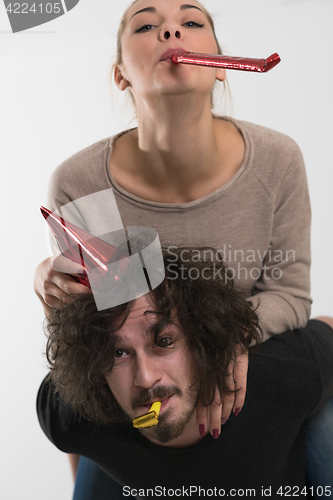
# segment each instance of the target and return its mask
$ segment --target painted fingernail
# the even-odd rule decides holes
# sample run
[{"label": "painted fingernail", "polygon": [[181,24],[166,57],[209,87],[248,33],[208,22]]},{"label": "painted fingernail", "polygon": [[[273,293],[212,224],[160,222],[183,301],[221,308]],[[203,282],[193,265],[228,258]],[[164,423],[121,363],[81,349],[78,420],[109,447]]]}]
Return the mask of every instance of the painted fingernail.
[{"label": "painted fingernail", "polygon": [[219,436],[219,430],[217,429],[213,429],[212,435],[214,439],[217,439]]},{"label": "painted fingernail", "polygon": [[234,410],[234,415],[237,416],[238,416],[241,410],[241,408],[236,408],[235,412]]},{"label": "painted fingernail", "polygon": [[225,417],[221,419],[221,424],[224,425],[228,419],[229,418]]},{"label": "painted fingernail", "polygon": [[205,426],[204,424],[200,424],[199,427],[199,434],[202,436],[204,436],[205,432]]}]

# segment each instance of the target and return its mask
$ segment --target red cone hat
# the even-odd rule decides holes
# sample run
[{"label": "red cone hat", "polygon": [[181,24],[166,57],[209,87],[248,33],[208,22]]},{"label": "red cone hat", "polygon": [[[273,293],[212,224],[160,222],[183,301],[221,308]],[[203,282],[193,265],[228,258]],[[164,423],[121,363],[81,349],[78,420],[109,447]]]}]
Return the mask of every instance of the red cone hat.
[{"label": "red cone hat", "polygon": [[[87,271],[98,270],[103,279],[108,272],[107,265],[110,261],[116,252],[117,248],[92,235],[88,232],[69,222],[42,206],[40,209],[56,240],[63,256],[84,267]],[[90,288],[88,279],[84,277],[77,277],[76,280]]]},{"label": "red cone hat", "polygon": [[94,296],[96,306],[99,311],[128,302],[148,293],[163,281],[165,274],[162,250],[157,232],[154,228],[138,226],[127,226],[126,231],[126,239],[117,247],[109,244],[42,206],[41,211],[57,242],[62,255],[86,269],[89,277],[74,277],[77,281],[90,288]]}]

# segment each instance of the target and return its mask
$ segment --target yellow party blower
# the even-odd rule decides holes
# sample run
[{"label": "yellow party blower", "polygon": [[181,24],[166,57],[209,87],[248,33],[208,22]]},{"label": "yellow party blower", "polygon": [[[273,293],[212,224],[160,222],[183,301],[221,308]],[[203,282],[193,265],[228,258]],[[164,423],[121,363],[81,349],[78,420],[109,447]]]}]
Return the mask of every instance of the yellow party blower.
[{"label": "yellow party blower", "polygon": [[134,419],[133,422],[133,427],[138,428],[148,428],[158,424],[159,421],[158,418],[161,406],[161,402],[160,401],[158,402],[154,402],[151,407],[147,413]]}]

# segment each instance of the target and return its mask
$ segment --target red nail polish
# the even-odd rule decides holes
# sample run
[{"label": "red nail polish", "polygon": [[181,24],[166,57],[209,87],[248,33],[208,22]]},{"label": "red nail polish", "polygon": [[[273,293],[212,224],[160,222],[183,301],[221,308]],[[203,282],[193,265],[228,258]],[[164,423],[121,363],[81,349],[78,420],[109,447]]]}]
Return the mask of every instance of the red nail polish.
[{"label": "red nail polish", "polygon": [[219,430],[217,429],[213,429],[213,433],[212,434],[214,439],[217,439],[219,436]]},{"label": "red nail polish", "polygon": [[221,424],[224,425],[228,419],[229,418],[224,417],[226,418],[222,418],[221,420]]},{"label": "red nail polish", "polygon": [[200,424],[199,427],[199,434],[202,436],[204,436],[205,432],[205,426],[204,424]]},{"label": "red nail polish", "polygon": [[235,416],[238,416],[241,410],[241,408],[236,408],[236,410],[234,412]]}]

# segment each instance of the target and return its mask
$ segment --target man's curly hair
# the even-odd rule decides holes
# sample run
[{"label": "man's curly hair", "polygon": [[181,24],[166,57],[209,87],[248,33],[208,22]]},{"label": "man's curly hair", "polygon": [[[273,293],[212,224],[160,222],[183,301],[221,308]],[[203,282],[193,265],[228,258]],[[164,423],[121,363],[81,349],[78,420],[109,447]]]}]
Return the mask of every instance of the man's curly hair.
[{"label": "man's curly hair", "polygon": [[[172,247],[174,252],[164,250],[163,255],[165,270],[165,279],[159,286],[149,293],[153,308],[144,314],[155,313],[159,319],[152,327],[152,336],[155,343],[163,330],[176,314],[177,321],[185,338],[197,378],[198,388],[198,401],[205,405],[209,405],[213,401],[216,387],[221,395],[223,390],[229,390],[226,383],[230,364],[240,353],[249,349],[251,345],[260,341],[258,318],[245,297],[235,287],[222,261],[221,255],[215,250],[210,248],[202,249]],[[112,370],[115,357],[115,345],[114,334],[125,322],[135,302],[134,301],[101,311],[97,310],[93,295],[88,293],[72,295],[70,301],[52,312],[45,327],[47,338],[46,355],[51,369],[48,379],[53,382],[54,389],[79,414],[92,421],[104,424],[124,420],[122,411],[105,381],[105,375]],[[198,254],[206,256],[208,251],[210,259],[198,259]],[[124,282],[127,278],[123,276],[121,286],[125,286]],[[187,258],[182,260],[185,251]]]}]

